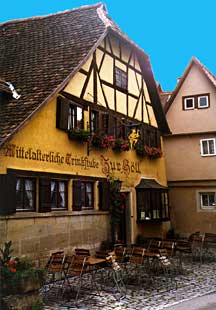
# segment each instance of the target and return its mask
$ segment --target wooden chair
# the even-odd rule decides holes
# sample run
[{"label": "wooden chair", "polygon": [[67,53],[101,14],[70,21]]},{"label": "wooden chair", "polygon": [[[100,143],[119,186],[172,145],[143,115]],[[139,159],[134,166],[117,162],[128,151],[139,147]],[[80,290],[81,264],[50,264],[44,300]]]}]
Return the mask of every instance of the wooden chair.
[{"label": "wooden chair", "polygon": [[119,246],[120,245],[114,247],[114,251],[116,259],[116,261],[120,264],[124,264],[126,261],[126,256],[127,250],[126,252],[126,247],[122,246],[124,245]]},{"label": "wooden chair", "polygon": [[109,256],[109,252],[104,250],[99,250],[95,252],[95,257],[98,258],[102,258],[106,259],[107,256]]},{"label": "wooden chair", "polygon": [[143,271],[145,271],[144,261],[145,259],[145,253],[146,249],[142,247],[137,246],[133,246],[131,252],[131,256],[130,254],[128,264],[127,273],[129,277],[129,271],[132,276],[134,272],[135,274],[135,276],[138,281],[137,283],[140,284]]},{"label": "wooden chair", "polygon": [[172,284],[174,277],[176,273],[176,267],[172,261],[168,258],[168,254],[167,250],[163,248],[164,249],[159,249],[159,255],[157,256],[159,268],[158,271],[158,275],[160,271],[160,268],[163,274],[167,279],[166,283],[168,286],[169,282],[170,279]]},{"label": "wooden chair", "polygon": [[89,267],[87,263],[87,256],[83,255],[70,255],[72,256],[67,256],[65,257],[64,268],[64,272],[65,276],[64,280],[62,284],[62,294],[64,294],[67,289],[66,285],[67,286],[68,286],[71,291],[73,287],[74,287],[76,291],[75,300],[76,301],[78,300],[83,282],[82,283],[83,277],[86,273],[89,273]]},{"label": "wooden chair", "polygon": [[174,256],[175,254],[175,242],[167,240],[163,240],[165,241],[161,241],[160,247],[163,249],[166,249],[168,257],[169,256]]},{"label": "wooden chair", "polygon": [[110,270],[108,274],[108,278],[111,279],[114,284],[114,288],[116,289],[118,294],[120,294],[120,298],[126,295],[126,288],[125,284],[123,280],[123,274],[122,269],[120,265],[116,260],[115,252],[113,251],[114,252],[110,252],[108,257],[106,257],[107,262],[109,266]]},{"label": "wooden chair", "polygon": [[81,248],[75,248],[75,254],[77,255],[86,256],[90,256],[90,250],[89,249]]},{"label": "wooden chair", "polygon": [[204,257],[207,257],[211,260],[215,260],[216,246],[216,234],[214,233],[205,233],[203,248],[203,252]]},{"label": "wooden chair", "polygon": [[51,254],[45,268],[47,271],[47,277],[45,285],[49,287],[49,289],[53,288],[54,284],[59,280],[60,280],[64,277],[63,270],[65,255],[63,251],[59,251]]},{"label": "wooden chair", "polygon": [[199,258],[200,263],[202,263],[203,257],[203,250],[204,244],[205,234],[201,234],[200,232],[196,232],[198,233],[194,233],[190,238],[191,238],[191,244],[192,258],[195,259]]},{"label": "wooden chair", "polygon": [[154,239],[150,240],[147,250],[151,250],[152,252],[154,251],[158,253],[158,249],[162,247],[161,246],[162,241],[160,240],[159,240]]}]

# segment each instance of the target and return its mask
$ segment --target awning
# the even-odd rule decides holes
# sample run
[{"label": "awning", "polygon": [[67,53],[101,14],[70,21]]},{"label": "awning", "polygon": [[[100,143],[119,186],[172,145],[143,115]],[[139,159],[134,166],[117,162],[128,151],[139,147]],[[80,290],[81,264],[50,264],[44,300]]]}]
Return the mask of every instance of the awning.
[{"label": "awning", "polygon": [[135,188],[138,189],[152,189],[163,190],[167,190],[168,188],[168,187],[160,185],[155,179],[146,179],[142,178],[140,182]]}]

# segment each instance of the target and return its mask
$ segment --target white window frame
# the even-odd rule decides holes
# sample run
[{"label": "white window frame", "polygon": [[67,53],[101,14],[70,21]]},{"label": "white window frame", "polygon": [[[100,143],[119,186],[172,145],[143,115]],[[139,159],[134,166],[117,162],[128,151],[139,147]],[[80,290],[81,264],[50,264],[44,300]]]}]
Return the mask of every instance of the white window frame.
[{"label": "white window frame", "polygon": [[[201,156],[215,156],[216,154],[216,143],[215,138],[210,138],[206,139],[202,139],[200,140]],[[208,153],[206,154],[204,154],[203,146],[203,142],[207,142],[205,141],[213,141],[214,145],[214,153],[210,153],[209,150],[209,143],[208,146]]]},{"label": "white window frame", "polygon": [[[200,109],[204,108],[208,108],[209,106],[209,100],[207,95],[200,95],[202,96],[198,96],[198,108]],[[206,98],[206,105],[204,106],[200,106],[200,99],[202,98]]]},{"label": "white window frame", "polygon": [[[185,97],[184,100],[184,109],[187,110],[191,110],[195,108],[195,98],[193,97]],[[191,107],[187,107],[187,100],[191,99],[190,100],[192,99],[193,103],[193,106]]]},{"label": "white window frame", "polygon": [[[203,191],[199,191],[198,194],[199,202],[199,206],[200,210],[205,211],[210,211],[215,210],[216,212],[216,191],[210,190],[207,190]],[[209,194],[214,194],[215,198],[213,199],[215,199],[215,203],[211,205],[208,202],[208,205],[206,206],[202,204],[202,195],[211,195]]]}]

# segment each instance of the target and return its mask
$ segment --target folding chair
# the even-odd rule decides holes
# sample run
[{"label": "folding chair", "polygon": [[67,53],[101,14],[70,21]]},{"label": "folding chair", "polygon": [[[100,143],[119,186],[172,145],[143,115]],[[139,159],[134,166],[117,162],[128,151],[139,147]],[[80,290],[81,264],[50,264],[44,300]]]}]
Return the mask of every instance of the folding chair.
[{"label": "folding chair", "polygon": [[79,298],[80,292],[82,285],[83,276],[87,273],[89,272],[89,270],[87,262],[87,256],[79,255],[74,255],[70,256],[66,256],[64,266],[64,272],[65,276],[64,280],[62,284],[62,294],[63,296],[66,290],[66,285],[68,285],[69,289],[72,290],[73,285],[76,289],[75,301],[77,302],[78,298]]},{"label": "folding chair", "polygon": [[205,234],[202,234],[198,232],[196,233],[194,233],[191,238],[191,242],[192,258],[194,259],[199,258],[200,263],[202,263],[203,255],[203,248],[204,244]]},{"label": "folding chair", "polygon": [[162,247],[161,246],[162,241],[153,239],[151,240],[150,240],[147,250],[153,252],[158,253],[158,249]]},{"label": "folding chair", "polygon": [[[56,252],[52,253],[45,267],[45,268],[47,271],[47,279],[45,283],[45,286],[48,286],[50,290],[53,287],[57,281],[62,279],[64,275],[63,274],[63,268],[65,256],[64,251],[58,251],[60,252]],[[46,293],[46,290],[45,291]]]},{"label": "folding chair", "polygon": [[109,264],[110,268],[109,278],[113,280],[114,284],[114,289],[116,288],[118,293],[120,294],[120,298],[124,297],[126,293],[126,287],[123,280],[122,269],[121,267],[116,260],[115,254],[114,250],[113,252],[110,252],[108,257],[106,257],[107,263]]},{"label": "folding chair", "polygon": [[115,258],[118,263],[122,265],[125,263],[126,263],[126,256],[127,252],[126,247],[125,247],[122,245],[117,245],[119,246],[114,246],[114,250]]},{"label": "folding chair", "polygon": [[86,256],[90,256],[90,252],[89,249],[79,248],[75,248],[75,254],[77,255]]},{"label": "folding chair", "polygon": [[145,253],[146,249],[142,247],[137,246],[133,246],[131,253],[130,257],[129,255],[129,260],[128,264],[130,269],[130,273],[131,275],[134,271],[136,277],[138,278],[138,282],[140,285],[141,276],[144,268],[145,271],[144,265]]},{"label": "folding chair", "polygon": [[175,255],[175,242],[167,240],[165,240],[161,242],[160,246],[162,249],[166,249],[167,253],[167,255],[172,257],[173,256]]},{"label": "folding chair", "polygon": [[[170,278],[171,282],[172,282],[176,273],[176,268],[174,264],[172,263],[168,257],[168,254],[166,249],[159,249],[159,255],[157,256],[158,260],[159,266],[162,270],[163,273],[167,280],[169,280]],[[168,284],[168,281],[165,282]],[[159,269],[158,271],[160,271]]]}]

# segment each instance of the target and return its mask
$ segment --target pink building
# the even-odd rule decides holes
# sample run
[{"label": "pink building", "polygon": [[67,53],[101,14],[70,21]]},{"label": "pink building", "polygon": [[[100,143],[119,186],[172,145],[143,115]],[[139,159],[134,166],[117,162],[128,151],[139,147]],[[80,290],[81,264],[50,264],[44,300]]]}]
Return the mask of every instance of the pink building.
[{"label": "pink building", "polygon": [[187,236],[191,233],[196,231],[205,232],[216,232],[216,77],[197,59],[193,57],[179,81],[171,96],[167,93],[162,93],[162,100],[168,99],[164,105],[164,109],[170,129],[172,134],[165,137],[165,152],[167,168],[167,177],[170,190],[170,200],[172,225],[176,232],[183,236]]}]

